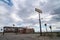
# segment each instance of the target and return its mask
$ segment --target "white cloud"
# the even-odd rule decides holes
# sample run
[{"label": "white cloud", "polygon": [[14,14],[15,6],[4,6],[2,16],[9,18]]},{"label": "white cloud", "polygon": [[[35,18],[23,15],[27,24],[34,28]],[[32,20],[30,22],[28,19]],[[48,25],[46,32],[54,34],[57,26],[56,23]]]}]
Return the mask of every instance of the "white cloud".
[{"label": "white cloud", "polygon": [[[53,16],[48,13],[50,12],[46,13],[42,13],[41,16],[41,20],[44,21],[50,21]],[[33,13],[35,14],[31,14],[28,18],[29,19],[35,19],[33,20],[38,19],[39,19],[39,14],[37,13]]]},{"label": "white cloud", "polygon": [[18,0],[12,0],[12,1],[14,5],[12,5],[16,8],[14,9],[19,9],[18,4],[19,3]]},{"label": "white cloud", "polygon": [[38,19],[38,13],[33,13],[35,14],[31,14],[28,18],[29,19]]},{"label": "white cloud", "polygon": [[21,3],[25,3],[26,0],[20,0]]},{"label": "white cloud", "polygon": [[[20,17],[20,15],[18,15],[20,12],[21,11],[21,16],[22,16],[23,13],[23,11],[26,11],[24,10],[26,8],[27,11],[30,12],[30,6],[32,8],[32,10],[34,10],[33,8],[37,7],[37,8],[41,8],[42,9],[42,11],[45,11],[46,13],[43,13],[41,14],[41,20],[45,22],[50,22],[51,19],[52,19],[53,15],[50,14],[52,9],[53,10],[53,9],[57,9],[58,7],[60,7],[59,3],[60,4],[60,2],[57,2],[56,3],[55,2],[53,4],[49,0],[33,0],[33,1],[29,1],[29,0],[12,0],[13,6],[11,7],[11,12],[9,12],[10,9],[7,9],[7,6],[5,7],[5,5],[0,4],[0,14],[3,14],[0,16],[0,19],[2,19],[2,20],[0,20],[0,22],[3,20],[5,22],[4,20],[5,20],[9,18],[9,20],[10,20],[10,18],[13,18],[11,20],[13,20],[15,24],[18,26],[17,23],[19,24],[18,22],[23,22],[23,23],[21,23],[21,25],[19,25],[19,26],[34,26],[37,31],[39,31],[39,25],[38,22],[35,25],[33,25],[27,22],[25,25],[23,21],[25,21],[25,20],[29,20],[29,19],[31,20],[32,18],[34,21],[37,21],[36,19],[39,19],[38,12],[33,12],[33,14],[31,13],[31,15],[30,16],[28,15],[29,17],[27,18],[26,17],[23,17],[23,19],[22,19],[22,17]],[[57,26],[59,27],[60,25],[59,25],[60,23],[54,23],[55,25],[51,24],[53,26],[53,30],[55,30]],[[6,15],[6,13],[9,14],[9,17]],[[42,28],[43,31],[45,31],[45,28]],[[26,16],[27,16],[28,13],[26,12]],[[47,9],[49,12],[46,11]],[[13,22],[10,24],[11,25]],[[25,20],[23,20],[25,18]],[[22,11],[23,8],[23,11]],[[49,30],[49,27],[48,30]],[[27,9],[27,8],[29,8]],[[4,15],[2,16],[2,15]],[[10,23],[10,21],[9,22]],[[28,9],[29,9],[29,10]],[[10,13],[10,14],[9,14]],[[5,16],[6,15],[6,16]],[[23,15],[24,16],[24,15]],[[7,18],[8,17],[8,18]],[[33,23],[33,22],[32,22]],[[1,23],[0,23],[1,24]],[[4,23],[3,23],[4,24]],[[50,25],[50,24],[49,25]],[[35,26],[36,26],[36,27]]]},{"label": "white cloud", "polygon": [[33,26],[39,27],[39,23],[37,23]]},{"label": "white cloud", "polygon": [[53,30],[60,30],[60,28],[57,27],[60,27],[60,22],[55,22],[57,23],[53,23],[52,26]]},{"label": "white cloud", "polygon": [[51,20],[53,16],[49,14],[43,14],[41,15],[42,21],[50,21]]},{"label": "white cloud", "polygon": [[16,0],[12,0],[13,4],[14,4],[13,7],[14,8],[17,10],[20,10],[21,7],[24,8],[26,7],[25,2],[27,0],[18,0],[20,1]]},{"label": "white cloud", "polygon": [[19,16],[15,14],[11,14],[11,18],[16,22],[21,21],[23,21]]},{"label": "white cloud", "polygon": [[42,6],[40,4],[42,3],[43,4],[47,3],[47,0],[35,0],[33,4],[32,2],[32,6],[40,8]]},{"label": "white cloud", "polygon": [[8,11],[6,7],[4,6],[0,6],[0,14],[4,14],[8,13]]}]

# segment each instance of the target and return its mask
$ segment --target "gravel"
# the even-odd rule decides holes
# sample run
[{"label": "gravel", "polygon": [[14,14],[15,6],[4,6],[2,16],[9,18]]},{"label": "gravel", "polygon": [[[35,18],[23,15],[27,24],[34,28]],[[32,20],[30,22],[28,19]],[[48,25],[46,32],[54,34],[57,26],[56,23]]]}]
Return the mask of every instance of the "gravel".
[{"label": "gravel", "polygon": [[4,35],[0,34],[0,40],[60,40],[60,37],[53,37],[43,36],[39,36],[39,34],[17,34],[17,35],[13,33],[5,33]]}]

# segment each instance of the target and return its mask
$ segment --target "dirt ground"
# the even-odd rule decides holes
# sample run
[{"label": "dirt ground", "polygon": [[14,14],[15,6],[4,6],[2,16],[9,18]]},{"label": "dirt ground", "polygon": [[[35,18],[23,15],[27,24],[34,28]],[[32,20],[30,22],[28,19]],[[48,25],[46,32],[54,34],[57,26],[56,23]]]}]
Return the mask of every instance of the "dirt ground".
[{"label": "dirt ground", "polygon": [[39,34],[17,34],[17,35],[14,33],[5,33],[3,36],[0,32],[0,40],[60,40],[60,37],[53,37],[43,36],[39,36]]}]

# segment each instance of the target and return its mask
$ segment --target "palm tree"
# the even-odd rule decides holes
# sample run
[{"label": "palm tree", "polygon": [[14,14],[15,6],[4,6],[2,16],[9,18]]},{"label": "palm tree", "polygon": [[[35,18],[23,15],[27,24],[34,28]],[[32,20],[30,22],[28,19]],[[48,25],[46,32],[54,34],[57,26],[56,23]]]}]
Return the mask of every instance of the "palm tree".
[{"label": "palm tree", "polygon": [[16,24],[13,24],[13,28],[15,25]]},{"label": "palm tree", "polygon": [[46,31],[47,33],[47,24],[45,22]]},{"label": "palm tree", "polygon": [[2,29],[1,30],[2,32]]},{"label": "palm tree", "polygon": [[51,37],[52,35],[52,26],[49,26],[49,27],[51,31]]},{"label": "palm tree", "polygon": [[49,27],[52,33],[52,27],[50,25]]}]

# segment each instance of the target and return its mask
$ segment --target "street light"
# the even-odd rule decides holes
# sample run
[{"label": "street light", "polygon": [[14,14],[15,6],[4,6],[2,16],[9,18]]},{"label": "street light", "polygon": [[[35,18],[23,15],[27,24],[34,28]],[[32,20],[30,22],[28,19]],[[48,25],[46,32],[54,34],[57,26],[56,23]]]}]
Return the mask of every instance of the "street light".
[{"label": "street light", "polygon": [[42,34],[41,23],[40,13],[42,13],[42,11],[40,9],[36,8],[35,7],[35,11],[38,12],[39,17],[39,21],[40,31],[40,36],[42,36]]}]

